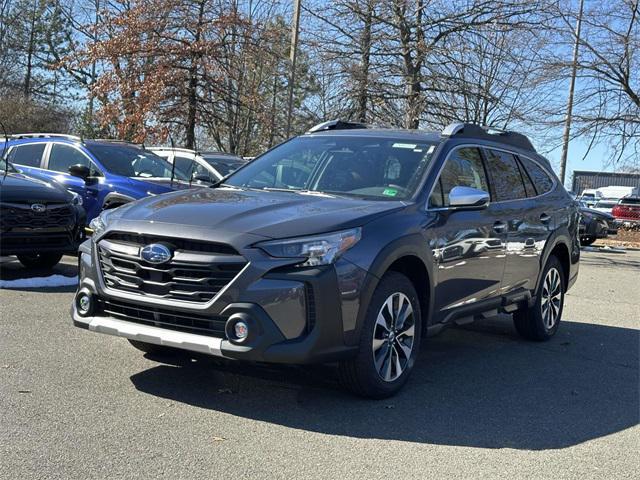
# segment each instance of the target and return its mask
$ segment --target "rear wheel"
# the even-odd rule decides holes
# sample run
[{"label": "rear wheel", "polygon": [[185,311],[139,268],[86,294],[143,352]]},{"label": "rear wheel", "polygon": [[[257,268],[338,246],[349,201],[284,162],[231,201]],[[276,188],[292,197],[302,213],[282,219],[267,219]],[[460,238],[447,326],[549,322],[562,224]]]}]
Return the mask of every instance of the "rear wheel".
[{"label": "rear wheel", "polygon": [[170,355],[172,356],[177,354],[181,351],[175,348],[166,346],[153,344],[135,340],[128,339],[129,343],[134,347],[140,351],[154,355],[163,355],[167,356]]},{"label": "rear wheel", "polygon": [[21,264],[28,268],[51,268],[58,264],[63,255],[59,253],[38,253],[34,254],[26,254],[16,255]]},{"label": "rear wheel", "polygon": [[565,282],[563,269],[558,259],[553,255],[548,261],[541,277],[541,282],[538,288],[535,302],[532,307],[518,311],[513,314],[515,328],[520,335],[528,340],[542,341],[550,339],[558,330],[562,315],[566,282]]},{"label": "rear wheel", "polygon": [[370,398],[386,398],[398,392],[406,382],[413,368],[419,351],[421,331],[421,312],[417,294],[413,285],[407,277],[397,272],[389,272],[383,277],[375,291],[368,307],[361,335],[358,353],[355,358],[340,363],[339,368],[340,380],[344,386],[358,395]]}]

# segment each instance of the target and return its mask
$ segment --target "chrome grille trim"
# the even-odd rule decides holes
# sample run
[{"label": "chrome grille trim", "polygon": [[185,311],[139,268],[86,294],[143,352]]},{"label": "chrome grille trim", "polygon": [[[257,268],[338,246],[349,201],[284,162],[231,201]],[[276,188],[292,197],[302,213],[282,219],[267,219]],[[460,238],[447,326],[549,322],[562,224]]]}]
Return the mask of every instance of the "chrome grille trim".
[{"label": "chrome grille trim", "polygon": [[[240,255],[225,255],[179,250],[174,250],[173,259],[163,264],[151,264],[141,259],[139,255],[143,245],[107,238],[100,241],[96,244],[101,275],[105,286],[110,289],[151,298],[157,298],[202,304],[210,301],[235,279],[247,264],[246,259]],[[171,239],[167,239],[161,242],[171,246]]]}]

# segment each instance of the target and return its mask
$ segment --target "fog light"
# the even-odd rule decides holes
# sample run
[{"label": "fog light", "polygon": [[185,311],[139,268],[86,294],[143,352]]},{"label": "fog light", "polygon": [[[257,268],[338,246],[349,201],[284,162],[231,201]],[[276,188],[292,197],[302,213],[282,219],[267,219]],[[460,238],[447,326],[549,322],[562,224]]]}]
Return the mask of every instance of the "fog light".
[{"label": "fog light", "polygon": [[80,315],[85,316],[90,313],[92,307],[92,303],[90,295],[86,293],[81,293],[77,298],[77,310]]},{"label": "fog light", "polygon": [[241,321],[239,321],[235,323],[234,327],[234,331],[236,339],[240,341],[245,339],[248,335],[248,326],[245,322]]}]

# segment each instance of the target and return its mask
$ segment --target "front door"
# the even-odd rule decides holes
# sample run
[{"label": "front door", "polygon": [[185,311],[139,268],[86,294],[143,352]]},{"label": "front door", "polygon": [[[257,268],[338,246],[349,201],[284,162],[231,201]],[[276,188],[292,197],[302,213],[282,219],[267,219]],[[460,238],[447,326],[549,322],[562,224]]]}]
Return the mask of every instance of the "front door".
[{"label": "front door", "polygon": [[466,186],[489,192],[489,186],[479,148],[473,147],[458,147],[451,152],[448,157],[429,200],[429,211],[436,215],[435,219],[424,232],[427,237],[436,261],[435,286],[435,310],[445,316],[452,309],[473,304],[499,295],[505,262],[506,226],[502,218],[491,203],[485,208],[474,210],[457,210],[449,208],[448,193],[456,186]]},{"label": "front door", "polygon": [[[87,213],[87,219],[92,219],[100,213],[102,206],[99,200],[100,194],[100,190],[107,188],[100,180],[102,175],[92,161],[81,151],[77,148],[71,145],[59,143],[52,143],[48,158],[46,165],[48,175],[53,179],[60,183],[68,189],[77,193],[83,197],[83,204],[84,208]],[[86,166],[91,170],[90,182],[85,183],[83,179],[73,176],[68,173],[70,166],[79,164]]]}]

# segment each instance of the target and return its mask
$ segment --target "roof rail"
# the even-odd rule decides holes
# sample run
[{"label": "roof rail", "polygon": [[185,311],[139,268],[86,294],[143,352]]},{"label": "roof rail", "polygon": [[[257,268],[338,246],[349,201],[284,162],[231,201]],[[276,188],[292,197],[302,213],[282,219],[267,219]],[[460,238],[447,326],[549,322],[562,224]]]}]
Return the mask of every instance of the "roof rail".
[{"label": "roof rail", "polygon": [[198,153],[198,151],[196,150],[185,148],[180,147],[162,146],[150,146],[146,149],[152,150],[175,151],[193,153]]},{"label": "roof rail", "polygon": [[521,149],[536,152],[535,148],[527,136],[516,132],[504,130],[489,126],[485,126],[469,123],[451,123],[441,131],[441,137],[469,137],[478,138],[478,137],[511,145]]},{"label": "roof rail", "polygon": [[332,130],[355,129],[363,129],[370,128],[370,126],[366,124],[357,122],[352,122],[335,119],[318,124],[309,129],[306,133],[314,133],[322,131]]},{"label": "roof rail", "polygon": [[102,138],[96,138],[90,140],[101,142],[117,143],[122,144],[137,146],[143,149],[146,149],[144,143],[138,143],[132,142],[125,140],[116,139]]},{"label": "roof rail", "polygon": [[82,137],[72,135],[56,133],[23,133],[19,134],[14,134],[9,136],[9,138],[16,139],[41,138],[64,138],[78,141],[82,141]]}]

